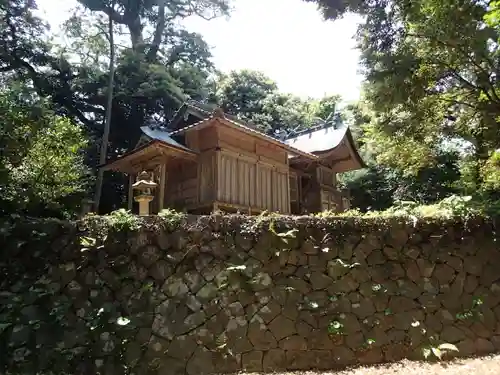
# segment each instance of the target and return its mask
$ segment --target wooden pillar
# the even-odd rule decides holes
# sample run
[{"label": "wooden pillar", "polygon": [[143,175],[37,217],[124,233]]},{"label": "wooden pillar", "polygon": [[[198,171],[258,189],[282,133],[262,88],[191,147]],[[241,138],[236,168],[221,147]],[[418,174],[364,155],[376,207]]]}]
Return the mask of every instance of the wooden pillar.
[{"label": "wooden pillar", "polygon": [[166,186],[166,168],[167,162],[165,161],[160,167],[160,180],[158,190],[159,188],[158,195],[158,212],[159,212],[164,209],[165,192]]},{"label": "wooden pillar", "polygon": [[291,193],[290,188],[291,190],[290,181],[290,167],[288,155],[286,152],[286,163],[287,167],[286,178],[286,202],[287,208],[286,206],[287,212],[284,214],[291,214],[292,211],[291,206]]},{"label": "wooden pillar", "polygon": [[132,174],[129,174],[128,196],[128,210],[132,211],[133,207],[133,190],[132,186],[134,182],[134,174],[130,173]]}]

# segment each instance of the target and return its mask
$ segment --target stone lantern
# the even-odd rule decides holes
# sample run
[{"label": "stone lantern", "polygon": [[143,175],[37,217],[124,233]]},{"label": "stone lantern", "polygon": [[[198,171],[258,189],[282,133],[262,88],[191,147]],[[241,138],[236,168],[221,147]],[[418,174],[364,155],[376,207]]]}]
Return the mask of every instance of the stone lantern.
[{"label": "stone lantern", "polygon": [[157,183],[156,183],[150,179],[150,175],[147,171],[143,171],[138,175],[137,180],[132,186],[133,190],[139,192],[134,198],[135,201],[139,203],[139,216],[149,216],[149,204],[154,198],[153,190],[157,187]]}]

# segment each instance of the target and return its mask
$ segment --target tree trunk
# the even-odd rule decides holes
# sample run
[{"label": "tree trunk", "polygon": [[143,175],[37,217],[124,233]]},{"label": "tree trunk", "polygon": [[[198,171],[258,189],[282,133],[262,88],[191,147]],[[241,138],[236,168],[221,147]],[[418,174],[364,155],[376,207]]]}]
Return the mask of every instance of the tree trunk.
[{"label": "tree trunk", "polygon": [[138,17],[127,25],[130,33],[131,42],[132,46],[132,50],[138,52],[144,45],[144,41],[142,33],[143,31],[143,27],[140,20],[139,15]]},{"label": "tree trunk", "polygon": [[149,50],[147,54],[147,60],[151,62],[155,61],[163,38],[163,34],[165,29],[166,24],[165,15],[165,7],[166,9],[165,0],[159,0],[158,5],[159,6],[158,11],[158,21],[155,30],[154,37]]},{"label": "tree trunk", "polygon": [[[108,18],[108,26],[110,49],[109,76],[107,96],[107,102],[105,119],[105,123],[100,152],[99,165],[101,166],[106,163],[111,120],[113,96],[114,84],[115,62],[115,50],[113,28],[113,21],[110,15]],[[94,204],[95,212],[99,213],[99,207],[103,184],[104,172],[102,168],[99,168],[97,177]]]}]

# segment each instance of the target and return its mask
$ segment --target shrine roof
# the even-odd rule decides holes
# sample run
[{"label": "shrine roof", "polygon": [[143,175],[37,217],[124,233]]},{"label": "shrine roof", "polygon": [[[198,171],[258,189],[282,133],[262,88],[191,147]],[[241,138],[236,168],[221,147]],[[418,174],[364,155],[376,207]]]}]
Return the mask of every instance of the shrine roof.
[{"label": "shrine roof", "polygon": [[300,133],[291,138],[286,139],[285,143],[289,145],[305,152],[322,152],[334,149],[336,147],[341,143],[349,129],[347,125],[341,122],[338,124],[327,126],[322,126],[310,129]]},{"label": "shrine roof", "polygon": [[158,140],[175,147],[187,150],[188,151],[192,151],[184,145],[176,141],[171,137],[169,132],[164,129],[160,128],[153,128],[149,126],[144,126],[140,128],[143,133],[147,136],[155,140]]}]

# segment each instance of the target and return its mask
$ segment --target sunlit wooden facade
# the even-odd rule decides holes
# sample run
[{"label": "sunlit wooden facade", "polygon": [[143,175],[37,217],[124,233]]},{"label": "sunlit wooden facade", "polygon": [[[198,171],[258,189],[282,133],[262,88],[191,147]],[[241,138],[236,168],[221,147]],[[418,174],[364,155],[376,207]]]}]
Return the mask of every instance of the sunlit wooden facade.
[{"label": "sunlit wooden facade", "polygon": [[[208,213],[217,210],[255,214],[266,211],[294,214],[316,212],[327,209],[342,210],[348,208],[348,196],[336,188],[336,173],[362,168],[363,164],[356,151],[348,129],[339,129],[329,150],[321,147],[314,151],[314,137],[321,137],[324,144],[324,135],[315,133],[325,131],[326,127],[321,127],[286,141],[277,140],[258,131],[250,124],[244,123],[218,110],[199,103],[190,101],[184,105],[171,122],[164,128],[142,127],[143,135],[134,150],[102,167],[128,174],[131,186],[137,174],[145,170],[151,172],[158,187],[155,192],[155,198],[151,203],[151,212],[155,213],[166,207],[183,210],[192,213]],[[129,208],[135,210],[131,188],[129,194]]]}]

